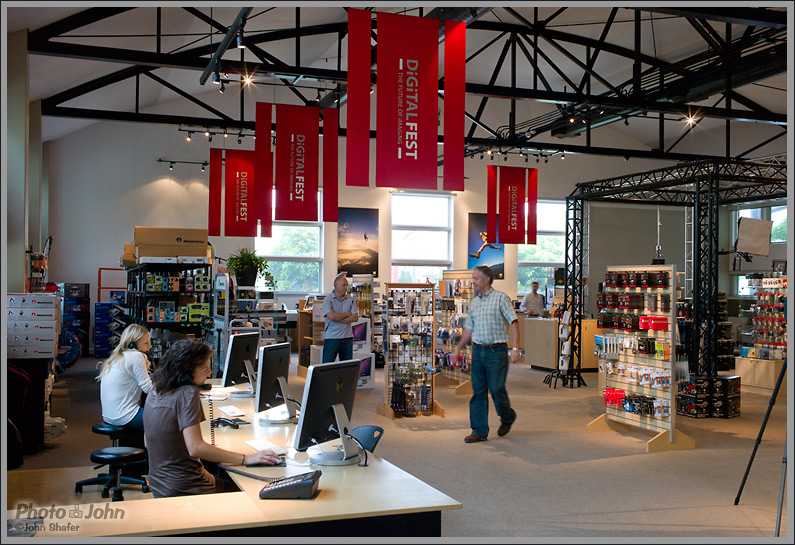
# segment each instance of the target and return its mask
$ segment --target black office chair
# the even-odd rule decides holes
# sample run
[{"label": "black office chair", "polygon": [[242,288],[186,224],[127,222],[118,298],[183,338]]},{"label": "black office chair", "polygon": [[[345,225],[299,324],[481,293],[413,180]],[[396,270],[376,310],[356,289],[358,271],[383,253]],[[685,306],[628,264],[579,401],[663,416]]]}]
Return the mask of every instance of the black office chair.
[{"label": "black office chair", "polygon": [[363,448],[373,453],[384,431],[383,428],[373,425],[362,425],[364,426],[359,426],[351,430],[351,434],[360,444]]},{"label": "black office chair", "polygon": [[122,475],[122,469],[132,464],[139,464],[147,460],[146,449],[132,447],[118,446],[119,441],[127,437],[132,433],[129,429],[104,423],[92,425],[92,432],[109,436],[112,440],[114,446],[96,450],[91,455],[91,462],[98,464],[94,469],[98,469],[105,465],[109,465],[109,473],[100,473],[97,477],[81,480],[75,484],[75,493],[82,493],[83,486],[96,485],[104,485],[101,495],[104,499],[110,496],[110,487],[113,487],[113,501],[123,501],[121,484],[140,485],[142,492],[147,493],[150,489],[145,478]]}]

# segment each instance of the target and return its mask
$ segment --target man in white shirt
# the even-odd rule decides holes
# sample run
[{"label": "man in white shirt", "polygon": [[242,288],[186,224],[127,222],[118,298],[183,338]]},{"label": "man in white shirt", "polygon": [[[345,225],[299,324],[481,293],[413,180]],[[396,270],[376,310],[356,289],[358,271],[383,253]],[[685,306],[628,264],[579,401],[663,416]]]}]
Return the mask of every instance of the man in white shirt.
[{"label": "man in white shirt", "polygon": [[531,287],[531,292],[525,295],[519,308],[529,316],[542,316],[544,311],[545,304],[543,295],[538,293],[538,282],[532,282]]}]

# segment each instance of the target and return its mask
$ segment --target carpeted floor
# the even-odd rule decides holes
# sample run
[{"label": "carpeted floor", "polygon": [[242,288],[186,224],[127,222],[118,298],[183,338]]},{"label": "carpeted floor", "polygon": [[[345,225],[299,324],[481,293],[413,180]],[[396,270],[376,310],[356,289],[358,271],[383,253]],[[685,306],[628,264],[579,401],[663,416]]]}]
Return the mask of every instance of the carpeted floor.
[{"label": "carpeted floor", "polygon": [[[446,415],[390,419],[375,413],[384,396],[383,369],[376,370],[376,388],[358,390],[351,425],[376,424],[386,429],[376,453],[462,503],[464,508],[442,513],[442,535],[446,538],[516,538],[522,541],[541,540],[602,541],[610,537],[634,540],[758,540],[774,536],[787,422],[788,390],[779,392],[738,506],[733,504],[773,391],[748,387],[742,389],[742,416],[730,420],[677,418],[677,428],[696,440],[695,450],[647,453],[645,443],[653,434],[638,429],[616,432],[586,433],[586,425],[605,411],[596,389],[596,374],[584,374],[588,387],[552,389],[542,382],[546,373],[518,363],[509,371],[508,392],[519,418],[510,433],[500,439],[496,433],[499,421],[491,405],[491,433],[486,443],[464,444],[463,437],[468,434],[468,395],[456,395],[453,382],[438,379],[437,398]],[[107,446],[107,438],[90,433],[92,424],[101,420],[98,385],[94,380],[96,359],[82,359],[60,376],[53,390],[52,415],[66,417],[67,434],[50,441],[42,453],[26,456],[22,470],[87,466],[90,451]],[[786,488],[780,535],[787,537],[792,488]],[[293,396],[299,399],[305,380],[297,376],[294,361],[289,381]]]}]

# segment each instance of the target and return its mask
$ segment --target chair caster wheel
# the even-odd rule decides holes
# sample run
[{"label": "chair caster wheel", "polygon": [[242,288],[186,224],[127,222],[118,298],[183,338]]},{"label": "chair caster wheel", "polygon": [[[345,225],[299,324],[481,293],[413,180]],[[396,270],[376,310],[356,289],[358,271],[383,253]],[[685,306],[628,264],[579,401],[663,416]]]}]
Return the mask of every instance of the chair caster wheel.
[{"label": "chair caster wheel", "polygon": [[118,501],[122,501],[124,500],[123,496],[122,491],[119,487],[119,489],[115,489],[113,494],[112,501],[114,502]]},{"label": "chair caster wheel", "polygon": [[108,490],[107,489],[103,489],[101,493],[101,497],[104,498],[108,498],[110,495]]},{"label": "chair caster wheel", "polygon": [[152,490],[151,489],[148,485],[144,484],[143,486],[142,484],[142,492],[144,493],[148,493]]},{"label": "chair caster wheel", "polygon": [[75,493],[82,493],[82,486],[80,485],[76,485],[75,488]]}]

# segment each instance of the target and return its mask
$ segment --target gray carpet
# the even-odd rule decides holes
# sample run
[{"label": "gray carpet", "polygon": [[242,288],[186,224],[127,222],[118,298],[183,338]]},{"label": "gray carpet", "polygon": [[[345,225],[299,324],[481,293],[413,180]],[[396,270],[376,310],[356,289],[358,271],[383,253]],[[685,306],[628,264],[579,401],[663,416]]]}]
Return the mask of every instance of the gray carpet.
[{"label": "gray carpet", "polygon": [[[548,540],[604,541],[611,537],[634,541],[731,540],[757,541],[774,535],[787,417],[787,389],[779,393],[738,506],[733,504],[770,399],[771,390],[745,387],[742,392],[742,417],[727,420],[678,418],[677,428],[695,439],[695,450],[647,453],[645,443],[653,434],[640,430],[588,434],[585,426],[605,410],[597,391],[595,373],[584,374],[588,387],[552,389],[543,383],[545,373],[517,363],[509,370],[508,393],[519,418],[510,433],[500,439],[495,432],[500,423],[491,405],[491,434],[486,443],[464,444],[463,437],[469,433],[467,395],[455,395],[454,383],[441,379],[437,382],[437,397],[446,415],[391,419],[376,414],[376,407],[384,398],[383,370],[377,370],[375,389],[359,389],[351,425],[376,424],[386,429],[376,453],[462,503],[463,509],[443,512],[442,525],[444,538]],[[91,450],[107,446],[107,438],[90,433],[91,424],[101,420],[98,385],[94,380],[96,360],[82,359],[60,376],[53,392],[53,416],[65,416],[69,432],[49,442],[42,454],[26,456],[22,469],[86,466]],[[289,380],[294,397],[300,399],[304,380],[297,376],[294,362]],[[786,488],[781,535],[788,536],[788,514],[792,491]]]}]

